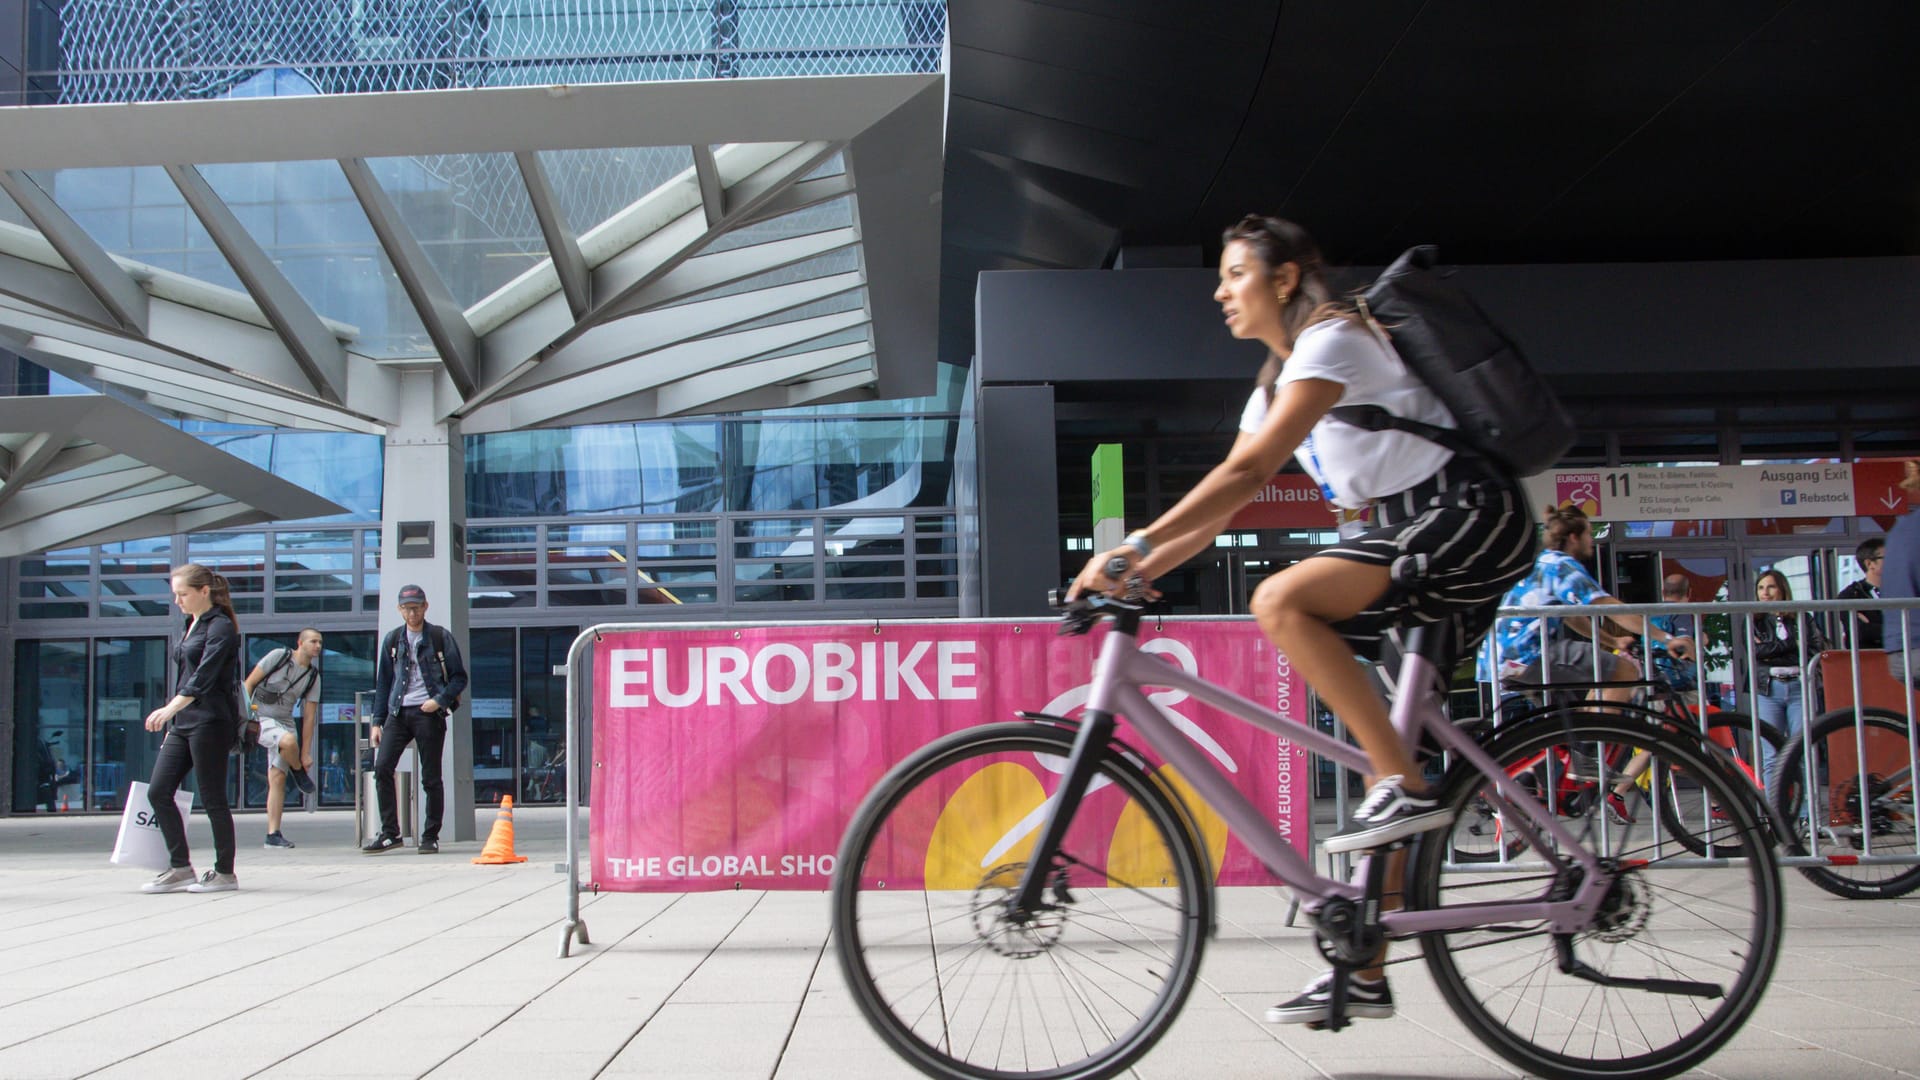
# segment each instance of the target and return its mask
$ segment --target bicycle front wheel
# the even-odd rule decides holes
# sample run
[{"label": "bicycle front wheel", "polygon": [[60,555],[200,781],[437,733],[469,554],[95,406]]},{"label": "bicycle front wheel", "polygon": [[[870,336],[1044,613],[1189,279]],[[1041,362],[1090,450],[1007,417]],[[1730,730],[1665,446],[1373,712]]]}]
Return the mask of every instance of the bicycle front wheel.
[{"label": "bicycle front wheel", "polygon": [[[1827,866],[1801,867],[1801,873],[1821,889],[1848,899],[1882,899],[1900,897],[1920,888],[1920,866],[1910,862],[1879,862],[1879,857],[1913,857],[1917,850],[1915,800],[1907,722],[1896,713],[1868,708],[1861,713],[1861,730],[1856,737],[1854,710],[1835,711],[1815,720],[1806,744],[1793,739],[1781,755],[1771,794],[1788,827],[1787,851],[1796,855],[1817,854],[1841,857]],[[1805,752],[1808,744],[1812,748],[1811,769]],[[1863,765],[1859,750],[1867,750]]]},{"label": "bicycle front wheel", "polygon": [[889,772],[856,813],[839,851],[831,897],[835,951],[858,1008],[886,1042],[921,1071],[940,1078],[1084,1078],[1113,1076],[1143,1055],[1170,1026],[1193,985],[1210,923],[1211,865],[1170,779],[1109,748],[1100,750],[1096,775],[1049,869],[1043,909],[1032,917],[1013,917],[1007,902],[1023,875],[1075,735],[1071,727],[1009,722],[957,732],[924,747]]},{"label": "bicycle front wheel", "polygon": [[[1557,935],[1544,923],[1487,912],[1489,926],[1423,935],[1426,960],[1441,992],[1460,1019],[1496,1052],[1531,1074],[1549,1077],[1654,1080],[1684,1071],[1706,1058],[1735,1033],[1756,1008],[1775,964],[1781,932],[1782,896],[1778,868],[1750,782],[1706,749],[1699,737],[1651,718],[1566,711],[1542,716],[1505,729],[1484,747],[1508,774],[1541,758],[1570,761],[1594,794],[1555,802],[1551,811],[1573,837],[1602,861],[1614,880],[1589,927]],[[1409,908],[1436,909],[1466,904],[1563,899],[1579,887],[1581,872],[1570,851],[1533,843],[1516,862],[1467,866],[1448,862],[1454,847],[1447,831],[1435,831],[1420,843],[1408,881]],[[1663,806],[1622,769],[1638,750],[1651,755],[1651,775],[1683,774],[1726,813],[1712,828],[1717,846],[1737,845],[1749,855],[1728,865],[1706,866],[1663,830]],[[1492,783],[1463,761],[1448,772],[1440,797],[1458,822],[1477,816],[1476,800],[1493,800]],[[1625,786],[1628,795],[1615,803],[1605,797]],[[1517,811],[1507,811],[1508,828],[1516,827]]]}]

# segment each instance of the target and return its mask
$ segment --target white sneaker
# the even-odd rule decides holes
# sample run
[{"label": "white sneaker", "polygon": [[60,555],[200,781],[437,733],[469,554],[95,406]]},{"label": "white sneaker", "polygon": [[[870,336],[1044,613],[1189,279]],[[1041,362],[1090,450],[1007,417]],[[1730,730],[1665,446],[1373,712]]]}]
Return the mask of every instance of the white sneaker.
[{"label": "white sneaker", "polygon": [[196,893],[238,891],[237,875],[229,873],[225,874],[210,870],[203,873],[199,879],[186,887],[186,891]]},{"label": "white sneaker", "polygon": [[167,893],[185,891],[194,884],[196,880],[194,872],[190,866],[181,868],[171,868],[162,871],[151,880],[140,886],[142,893]]},{"label": "white sneaker", "polygon": [[1321,846],[1329,853],[1342,853],[1373,848],[1423,832],[1443,827],[1447,824],[1447,814],[1434,797],[1415,795],[1405,790],[1403,776],[1393,775],[1382,778],[1372,786],[1347,826],[1327,838]]}]

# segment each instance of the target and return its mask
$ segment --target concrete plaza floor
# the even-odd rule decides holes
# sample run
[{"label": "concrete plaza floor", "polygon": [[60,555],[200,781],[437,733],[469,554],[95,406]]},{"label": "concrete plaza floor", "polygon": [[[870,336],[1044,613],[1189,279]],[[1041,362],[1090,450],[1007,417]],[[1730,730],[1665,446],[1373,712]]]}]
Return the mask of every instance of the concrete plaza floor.
[{"label": "concrete plaza floor", "polygon": [[[559,811],[521,808],[516,814],[521,866],[472,866],[478,843],[447,844],[439,856],[357,854],[348,814],[289,814],[285,828],[298,850],[262,851],[260,816],[241,816],[238,893],[149,896],[136,891],[148,874],[107,865],[116,821],[98,818],[0,818],[0,1078],[80,1077],[218,1078],[515,1077],[879,1078],[913,1076],[854,1011],[829,951],[823,894],[750,892],[587,896],[583,907],[593,944],[556,957],[565,898]],[[1264,1025],[1261,1012],[1320,968],[1306,931],[1282,927],[1287,902],[1276,889],[1224,890],[1222,932],[1210,948],[1195,995],[1171,1033],[1134,1071],[1141,1077],[1512,1077],[1450,1014],[1419,964],[1395,969],[1400,1016],[1335,1035]],[[1788,873],[1789,923],[1778,975],[1753,1020],[1699,1074],[1734,1078],[1920,1076],[1920,901],[1845,902]],[[210,837],[196,814],[191,833],[196,855],[210,866]]]}]

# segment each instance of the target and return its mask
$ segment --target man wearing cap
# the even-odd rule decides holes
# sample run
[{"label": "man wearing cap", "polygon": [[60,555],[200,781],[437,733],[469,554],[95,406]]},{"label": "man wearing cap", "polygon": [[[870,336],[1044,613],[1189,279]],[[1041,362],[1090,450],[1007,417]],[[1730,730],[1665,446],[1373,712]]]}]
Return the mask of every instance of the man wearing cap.
[{"label": "man wearing cap", "polygon": [[377,661],[376,688],[371,709],[371,739],[377,750],[375,772],[381,831],[361,849],[368,853],[384,852],[400,846],[394,772],[407,745],[417,742],[426,805],[418,849],[421,854],[437,854],[444,809],[442,762],[448,714],[457,708],[469,678],[451,633],[426,621],[427,597],[421,586],[409,584],[400,589],[398,609],[405,623],[384,639]]}]

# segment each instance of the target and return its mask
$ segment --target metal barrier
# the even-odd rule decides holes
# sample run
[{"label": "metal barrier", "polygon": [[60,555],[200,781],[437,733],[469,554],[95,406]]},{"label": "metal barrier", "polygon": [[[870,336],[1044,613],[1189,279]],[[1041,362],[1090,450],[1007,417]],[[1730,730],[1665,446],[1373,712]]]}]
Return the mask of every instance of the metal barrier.
[{"label": "metal barrier", "polygon": [[[568,957],[573,944],[590,945],[589,931],[580,915],[580,797],[583,763],[593,757],[581,723],[587,703],[581,687],[591,685],[590,674],[582,666],[592,644],[608,633],[725,628],[735,623],[606,623],[586,628],[572,642],[564,665],[567,755],[563,764],[566,789],[565,843],[566,861],[555,869],[568,875],[567,906],[558,955]],[[1592,627],[1609,616],[1692,615],[1697,627],[1709,615],[1729,615],[1729,628],[1743,624],[1751,615],[1791,611],[1800,625],[1802,670],[1809,660],[1804,630],[1811,616],[1836,612],[1879,611],[1920,611],[1920,600],[1883,600],[1660,604],[1625,604],[1504,608],[1498,617],[1540,617],[1544,656],[1548,619],[1587,618]],[[1920,852],[1892,855],[1872,851],[1873,813],[1866,784],[1860,790],[1862,852],[1821,854],[1821,833],[1813,800],[1808,800],[1806,820],[1812,853],[1781,858],[1782,865],[1806,868],[1920,864]],[[1920,821],[1920,791],[1910,783],[1920,764],[1907,709],[1897,714],[1907,747],[1907,805],[1913,820]],[[1807,763],[1804,791],[1813,788],[1811,680],[1803,680],[1802,760]],[[1862,657],[1855,634],[1847,636],[1855,717],[1862,717]],[[1660,865],[1681,868],[1737,866],[1741,860],[1715,856],[1710,846],[1705,856],[1663,858]],[[1503,850],[1499,861],[1481,865],[1449,864],[1455,870],[1505,871],[1533,864],[1507,861]],[[1696,685],[1704,687],[1707,670],[1704,652],[1694,650]],[[1757,693],[1757,680],[1752,671],[1752,634],[1745,634],[1750,693]],[[829,620],[806,625],[878,626],[881,620]],[[1866,761],[1864,731],[1856,720],[1857,761]],[[1335,783],[1336,811],[1345,816],[1345,784]],[[1493,724],[1503,723],[1504,709],[1496,687]],[[943,623],[952,620],[886,620],[886,624]],[[1902,651],[1906,671],[1913,671],[1910,643]],[[1707,730],[1707,709],[1695,710],[1703,733]],[[1640,636],[1645,657],[1651,655],[1644,626]],[[1311,700],[1309,718],[1318,715],[1318,700]],[[1496,673],[1502,665],[1496,651],[1492,668]],[[356,783],[356,811],[360,810],[360,786]],[[1759,742],[1758,719],[1754,720],[1753,737]],[[1656,834],[1656,846],[1668,841]],[[1595,655],[1595,683],[1600,681]],[[1908,621],[1920,625],[1920,614]]]},{"label": "metal barrier", "polygon": [[[1900,612],[1920,612],[1920,600],[1883,598],[1862,600],[1572,605],[1502,608],[1498,618],[1539,618],[1540,657],[1549,657],[1550,620],[1585,620],[1592,640],[1602,640],[1603,620],[1613,616],[1691,615],[1696,631],[1692,661],[1696,688],[1707,687],[1708,658],[1697,630],[1709,616],[1726,616],[1729,636],[1727,660],[1741,659],[1747,700],[1758,703],[1763,666],[1754,659],[1753,616],[1790,615],[1794,620],[1801,722],[1779,754],[1786,759],[1797,738],[1802,769],[1797,777],[1763,776],[1769,805],[1778,809],[1779,784],[1800,783],[1799,791],[1812,795],[1821,783],[1816,766],[1815,729],[1851,712],[1854,741],[1852,760],[1861,776],[1903,790],[1909,829],[1920,819],[1920,790],[1911,781],[1920,771],[1920,756],[1911,722],[1911,686],[1896,707],[1868,703],[1866,686],[1891,679],[1865,665],[1885,665],[1887,653],[1859,648],[1859,636],[1850,624],[1843,649],[1829,650],[1825,658],[1808,649],[1809,629],[1817,618],[1836,614],[1849,621],[1856,612],[1878,611],[1897,619]],[[1783,854],[1781,865],[1807,869],[1883,865],[1920,865],[1920,850],[1890,855],[1873,851],[1876,817],[1871,782],[1860,782],[1848,797],[1857,797],[1857,822],[1841,832],[1822,822],[1819,800],[1808,796],[1792,821],[1781,823],[1809,849],[1804,854]],[[1873,774],[1868,767],[1868,726],[1877,719],[1884,735],[1897,731],[1905,745],[1905,764],[1890,775]],[[1820,710],[1817,671],[1844,658],[1846,705]],[[1724,866],[1737,861],[1712,856],[1710,845],[1706,856],[1662,858],[1663,867]],[[1493,688],[1492,722],[1497,726],[1505,721],[1508,694],[1497,680]],[[1653,666],[1654,644],[1644,624],[1638,634],[1643,670]],[[1606,682],[1600,669],[1602,651],[1595,649],[1591,680],[1576,685],[1581,691]],[[1749,739],[1755,748],[1763,744],[1761,719],[1757,708],[1750,715]],[[1496,639],[1491,645],[1491,673],[1498,679],[1506,666]],[[1900,655],[1902,670],[1913,673],[1911,639],[1904,635]],[[1703,693],[1700,708],[1690,709],[1704,735],[1710,721]],[[1551,665],[1543,663],[1538,691],[1552,693]],[[1501,855],[1492,867],[1455,865],[1460,870],[1511,868]],[[1655,832],[1656,858],[1663,843],[1676,842]],[[1909,629],[1920,629],[1920,614],[1906,618]],[[1857,850],[1823,850],[1839,845]]]}]

